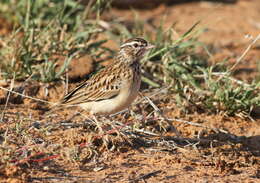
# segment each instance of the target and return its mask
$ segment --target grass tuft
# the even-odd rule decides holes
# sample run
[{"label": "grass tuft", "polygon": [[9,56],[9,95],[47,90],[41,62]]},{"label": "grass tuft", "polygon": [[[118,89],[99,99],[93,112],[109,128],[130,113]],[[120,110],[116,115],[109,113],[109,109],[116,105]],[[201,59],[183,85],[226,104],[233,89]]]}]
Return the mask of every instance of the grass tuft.
[{"label": "grass tuft", "polygon": [[[1,77],[7,79],[13,78],[14,72],[16,80],[24,80],[28,78],[38,81],[45,82],[50,82],[56,80],[62,79],[63,74],[68,66],[71,59],[79,57],[84,53],[96,57],[98,53],[108,51],[101,48],[101,44],[105,42],[95,41],[94,37],[98,35],[102,31],[95,22],[91,23],[86,23],[82,16],[87,13],[92,13],[96,9],[84,9],[83,6],[72,0],[62,1],[49,1],[51,0],[34,1],[30,0],[22,1],[17,4],[11,4],[14,2],[2,2],[3,7],[0,11],[1,13],[5,13],[9,16],[14,15],[15,19],[12,24],[18,24],[14,31],[9,35],[1,38],[0,60],[2,60],[0,65],[1,73]],[[58,59],[61,55],[64,59],[63,65],[58,71],[56,68]],[[10,10],[6,10],[4,5],[8,5],[12,7]],[[93,5],[101,6],[100,1]]]}]

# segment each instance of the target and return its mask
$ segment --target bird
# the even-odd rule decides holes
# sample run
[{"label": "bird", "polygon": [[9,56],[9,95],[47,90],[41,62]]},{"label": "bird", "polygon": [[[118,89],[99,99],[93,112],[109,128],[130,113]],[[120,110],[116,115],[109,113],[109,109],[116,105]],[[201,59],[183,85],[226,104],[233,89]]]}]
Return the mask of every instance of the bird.
[{"label": "bird", "polygon": [[87,111],[95,117],[95,115],[103,115],[107,116],[121,111],[129,107],[136,98],[137,98],[140,87],[141,81],[141,66],[140,61],[149,50],[155,47],[143,38],[132,38],[127,40],[121,44],[120,49],[117,54],[109,65],[104,68],[72,90],[59,101],[54,107],[71,106],[78,106]]}]

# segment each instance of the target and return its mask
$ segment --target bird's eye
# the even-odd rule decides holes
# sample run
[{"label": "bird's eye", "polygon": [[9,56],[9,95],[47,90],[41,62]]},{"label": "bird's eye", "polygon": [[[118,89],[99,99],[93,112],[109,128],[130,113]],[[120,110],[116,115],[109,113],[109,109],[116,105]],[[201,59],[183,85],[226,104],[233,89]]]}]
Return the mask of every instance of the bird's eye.
[{"label": "bird's eye", "polygon": [[138,46],[138,44],[136,43],[133,45],[136,49]]}]

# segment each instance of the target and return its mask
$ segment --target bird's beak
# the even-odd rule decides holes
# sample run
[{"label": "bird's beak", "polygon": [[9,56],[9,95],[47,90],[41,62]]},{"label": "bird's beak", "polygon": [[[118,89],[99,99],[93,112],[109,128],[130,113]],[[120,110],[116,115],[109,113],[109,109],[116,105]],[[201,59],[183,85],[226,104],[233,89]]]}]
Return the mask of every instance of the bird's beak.
[{"label": "bird's beak", "polygon": [[151,44],[150,44],[146,47],[146,51],[147,50],[154,48],[155,48],[155,46]]}]

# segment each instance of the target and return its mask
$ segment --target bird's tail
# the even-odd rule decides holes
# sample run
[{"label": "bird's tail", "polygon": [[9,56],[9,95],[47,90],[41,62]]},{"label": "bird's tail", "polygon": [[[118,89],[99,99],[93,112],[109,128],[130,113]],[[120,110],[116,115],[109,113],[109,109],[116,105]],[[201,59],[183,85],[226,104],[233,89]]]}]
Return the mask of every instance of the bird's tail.
[{"label": "bird's tail", "polygon": [[48,116],[52,114],[54,113],[52,112],[54,112],[61,109],[63,107],[64,107],[60,102],[56,102],[58,103],[55,103],[49,106],[49,110],[44,114],[47,116]]},{"label": "bird's tail", "polygon": [[49,111],[48,111],[44,114],[48,116],[54,113],[56,111],[67,108],[71,107],[75,107],[75,105],[71,105],[60,103],[62,102],[58,102],[53,104],[49,107]]}]

